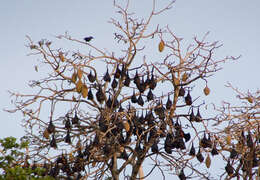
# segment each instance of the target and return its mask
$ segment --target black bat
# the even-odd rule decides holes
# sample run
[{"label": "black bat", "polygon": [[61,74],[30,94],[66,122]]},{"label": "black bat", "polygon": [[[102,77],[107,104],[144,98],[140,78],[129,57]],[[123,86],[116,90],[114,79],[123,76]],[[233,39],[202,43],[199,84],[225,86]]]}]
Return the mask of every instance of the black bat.
[{"label": "black bat", "polygon": [[87,42],[89,42],[94,38],[91,36],[87,37],[86,37],[83,39]]}]

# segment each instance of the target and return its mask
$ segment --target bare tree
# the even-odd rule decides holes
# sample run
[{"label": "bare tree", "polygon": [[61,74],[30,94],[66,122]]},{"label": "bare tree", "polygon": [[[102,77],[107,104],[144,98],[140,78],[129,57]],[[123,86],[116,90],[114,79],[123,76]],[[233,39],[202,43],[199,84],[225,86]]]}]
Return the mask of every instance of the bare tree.
[{"label": "bare tree", "polygon": [[254,93],[246,92],[248,93],[242,93],[238,88],[234,88],[229,82],[228,87],[232,88],[237,95],[237,99],[241,102],[237,105],[231,104],[228,102],[223,102],[223,107],[219,109],[220,113],[216,124],[219,127],[226,127],[219,130],[216,136],[218,138],[217,142],[218,142],[222,151],[223,159],[227,162],[225,168],[226,172],[221,175],[223,176],[228,175],[227,179],[231,179],[235,177],[239,178],[248,179],[256,179],[260,177],[259,159],[260,155],[260,122],[259,118],[260,110],[259,112],[260,104],[260,92],[259,90]]},{"label": "bare tree", "polygon": [[[48,171],[48,174],[56,178],[100,179],[110,177],[117,180],[120,176],[126,179],[137,179],[140,168],[146,160],[153,164],[143,178],[150,176],[156,168],[160,171],[164,180],[166,171],[173,175],[177,175],[181,179],[197,177],[210,180],[211,176],[207,171],[200,168],[203,161],[209,169],[211,162],[211,158],[224,148],[221,143],[222,135],[212,130],[211,125],[217,122],[214,117],[202,117],[203,95],[209,95],[208,78],[221,69],[221,63],[238,58],[231,57],[217,58],[214,53],[222,46],[217,42],[207,42],[207,32],[203,38],[194,37],[192,43],[185,48],[181,38],[177,37],[169,27],[150,27],[151,19],[170,9],[175,2],[172,1],[162,9],[157,9],[155,0],[154,0],[150,14],[147,19],[137,18],[129,9],[129,0],[124,6],[114,2],[114,6],[123,20],[113,19],[109,21],[116,29],[114,35],[115,42],[121,48],[122,52],[111,52],[95,46],[91,36],[87,37],[83,40],[73,38],[67,33],[57,36],[57,40],[64,40],[88,49],[88,53],[58,48],[50,41],[42,40],[36,43],[28,37],[29,42],[28,46],[32,51],[31,55],[36,55],[41,61],[36,70],[40,67],[48,67],[44,79],[31,81],[30,86],[38,91],[34,94],[25,94],[10,92],[14,98],[13,102],[15,108],[12,112],[21,111],[24,115],[23,125],[26,129],[26,134],[30,142],[29,156],[40,164],[44,162]],[[158,60],[154,59],[147,50],[148,45],[153,45],[154,50],[153,54],[159,54]],[[193,95],[193,91],[199,85],[205,87],[201,95]]]}]

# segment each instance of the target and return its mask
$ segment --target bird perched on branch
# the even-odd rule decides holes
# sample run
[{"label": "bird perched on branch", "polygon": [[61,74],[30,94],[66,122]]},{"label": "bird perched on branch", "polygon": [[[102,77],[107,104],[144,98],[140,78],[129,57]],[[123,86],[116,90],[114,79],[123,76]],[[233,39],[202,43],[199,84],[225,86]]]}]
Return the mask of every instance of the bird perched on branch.
[{"label": "bird perched on branch", "polygon": [[86,37],[83,39],[87,42],[89,42],[94,38],[91,36],[87,37]]}]

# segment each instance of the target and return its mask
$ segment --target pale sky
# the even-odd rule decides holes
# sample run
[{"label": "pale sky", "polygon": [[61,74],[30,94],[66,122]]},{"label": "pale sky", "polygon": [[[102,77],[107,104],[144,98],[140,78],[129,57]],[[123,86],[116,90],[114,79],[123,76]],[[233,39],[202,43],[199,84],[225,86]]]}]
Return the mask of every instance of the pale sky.
[{"label": "pale sky", "polygon": [[[97,46],[109,49],[113,33],[115,29],[112,25],[107,23],[110,17],[115,17],[115,10],[112,5],[112,0],[79,0],[75,1],[61,0],[46,0],[42,1],[28,0],[2,0],[0,6],[0,21],[1,25],[0,32],[0,79],[2,83],[0,90],[0,113],[2,124],[0,127],[0,138],[8,136],[20,137],[24,134],[20,124],[22,117],[21,113],[11,114],[3,111],[4,108],[12,108],[9,95],[6,91],[10,90],[18,92],[30,92],[30,88],[27,85],[29,80],[37,79],[40,75],[35,72],[33,67],[37,64],[37,57],[28,57],[29,49],[25,47],[27,43],[25,36],[28,35],[36,42],[44,38],[54,40],[54,35],[64,34],[67,30],[73,37],[81,39],[88,35],[95,36],[93,41]],[[217,51],[219,57],[225,57],[226,55],[243,56],[236,62],[227,63],[223,65],[224,69],[211,78],[209,85],[213,93],[208,97],[207,102],[213,102],[219,105],[222,100],[232,100],[235,94],[231,90],[224,87],[227,82],[231,82],[235,86],[244,91],[251,90],[255,90],[259,88],[260,62],[258,52],[260,52],[260,48],[259,44],[260,40],[260,0],[252,0],[248,1],[240,0],[177,0],[172,9],[151,21],[153,26],[160,24],[164,27],[168,24],[171,29],[175,32],[177,36],[184,38],[186,42],[191,42],[194,36],[202,37],[208,31],[210,31],[209,40],[218,40],[225,45],[221,49]],[[132,11],[136,11],[138,15],[147,17],[151,4],[151,0],[131,0]],[[157,4],[162,5],[167,0],[159,0]]]}]

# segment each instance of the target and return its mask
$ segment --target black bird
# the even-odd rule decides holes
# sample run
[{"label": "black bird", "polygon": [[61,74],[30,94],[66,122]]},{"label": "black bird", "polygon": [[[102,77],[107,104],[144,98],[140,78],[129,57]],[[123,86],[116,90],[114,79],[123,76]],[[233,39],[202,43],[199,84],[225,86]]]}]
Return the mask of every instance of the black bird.
[{"label": "black bird", "polygon": [[87,42],[89,42],[94,38],[91,36],[87,37],[86,37],[83,39]]}]

